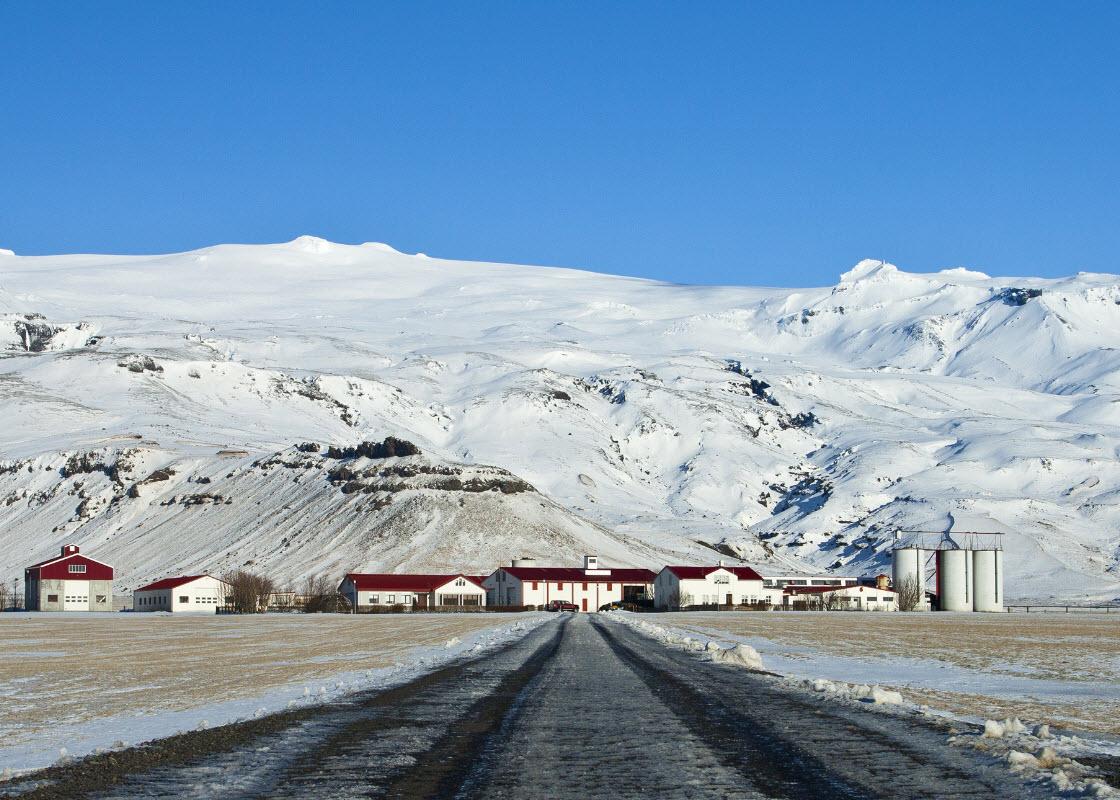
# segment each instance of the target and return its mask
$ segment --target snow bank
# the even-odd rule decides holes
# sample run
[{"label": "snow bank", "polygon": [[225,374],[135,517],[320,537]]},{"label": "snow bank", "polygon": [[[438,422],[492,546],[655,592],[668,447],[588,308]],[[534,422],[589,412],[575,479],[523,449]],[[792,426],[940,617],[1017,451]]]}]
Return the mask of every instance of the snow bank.
[{"label": "snow bank", "polygon": [[947,740],[951,746],[966,746],[988,752],[1002,759],[1011,771],[1037,781],[1047,783],[1060,792],[1078,796],[1105,798],[1120,797],[1120,792],[1099,778],[1097,770],[1080,762],[1076,758],[1107,752],[1114,756],[1118,754],[1116,745],[1103,742],[1091,742],[1076,736],[1054,736],[1047,725],[1041,724],[1030,729],[1015,716],[1000,720],[987,719],[971,734],[956,733]]},{"label": "snow bank", "polygon": [[763,669],[760,654],[752,647],[743,643],[727,645],[714,640],[703,641],[658,624],[648,622],[625,612],[614,612],[601,617],[625,625],[665,645],[696,653],[713,662],[759,671]]}]

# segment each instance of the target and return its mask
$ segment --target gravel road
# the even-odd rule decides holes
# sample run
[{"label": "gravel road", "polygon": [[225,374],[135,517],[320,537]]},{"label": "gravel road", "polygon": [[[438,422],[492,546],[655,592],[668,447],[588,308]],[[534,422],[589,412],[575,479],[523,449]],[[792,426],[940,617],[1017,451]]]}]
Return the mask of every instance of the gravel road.
[{"label": "gravel road", "polygon": [[354,696],[348,703],[298,710],[244,723],[190,733],[50,770],[3,785],[0,795],[59,800],[66,798],[406,798],[483,798],[547,800],[551,798],[786,798],[793,800],[832,798],[1038,798],[1050,796],[1038,785],[1027,785],[988,755],[947,745],[944,727],[923,717],[874,713],[776,686],[769,678],[671,649],[593,614],[564,614],[533,630],[517,642],[477,660],[456,663],[396,689]]}]

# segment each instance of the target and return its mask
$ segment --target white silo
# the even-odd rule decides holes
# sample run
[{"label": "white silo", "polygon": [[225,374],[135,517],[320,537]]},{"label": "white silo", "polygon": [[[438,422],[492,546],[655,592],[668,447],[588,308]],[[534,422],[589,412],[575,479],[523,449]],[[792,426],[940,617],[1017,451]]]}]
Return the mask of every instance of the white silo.
[{"label": "white silo", "polygon": [[1003,583],[1003,550],[977,550],[972,552],[974,593],[973,605],[976,612],[1004,612]]},{"label": "white silo", "polygon": [[896,547],[892,552],[892,578],[894,590],[898,591],[905,581],[912,577],[918,581],[919,586],[925,586],[921,569],[921,551],[914,547]]},{"label": "white silo", "polygon": [[959,549],[937,551],[937,560],[939,605],[941,611],[973,611],[973,566],[971,551]]}]

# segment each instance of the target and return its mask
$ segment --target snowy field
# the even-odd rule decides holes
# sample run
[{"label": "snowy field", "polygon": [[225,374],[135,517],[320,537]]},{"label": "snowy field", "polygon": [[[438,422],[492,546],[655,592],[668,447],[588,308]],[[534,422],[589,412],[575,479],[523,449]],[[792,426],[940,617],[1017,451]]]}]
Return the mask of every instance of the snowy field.
[{"label": "snowy field", "polygon": [[976,721],[1012,717],[1065,729],[1120,734],[1120,614],[890,614],[819,612],[777,613],[702,613],[641,615],[641,619],[681,631],[753,646],[760,654],[765,669],[797,677],[880,685],[901,690],[905,699]]},{"label": "snowy field", "polygon": [[219,724],[313,702],[333,699],[346,692],[401,683],[463,652],[488,650],[546,619],[542,614],[176,616],[165,614],[84,614],[0,614],[0,768],[24,769],[45,766],[66,754],[80,755],[121,742],[136,743],[183,730]]}]

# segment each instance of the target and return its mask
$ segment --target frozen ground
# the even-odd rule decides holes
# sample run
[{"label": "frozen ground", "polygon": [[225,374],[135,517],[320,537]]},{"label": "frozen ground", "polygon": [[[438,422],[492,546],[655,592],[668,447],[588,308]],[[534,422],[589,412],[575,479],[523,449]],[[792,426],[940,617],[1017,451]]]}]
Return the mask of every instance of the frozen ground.
[{"label": "frozen ground", "polygon": [[858,684],[877,684],[900,690],[906,699],[974,721],[1015,717],[1034,724],[1048,724],[1056,728],[1120,735],[1120,614],[929,614],[814,612],[731,613],[699,612],[691,613],[640,615],[640,619],[688,634],[748,644],[760,653],[765,669],[803,679],[823,679]]},{"label": "frozen ground", "polygon": [[353,691],[396,685],[461,654],[480,654],[539,624],[545,615],[515,614],[176,616],[168,614],[85,614],[0,614],[0,766],[18,770],[45,766],[59,760],[61,748],[74,757],[121,742],[136,743],[171,734],[336,698]]},{"label": "frozen ground", "polygon": [[[560,800],[577,796],[591,800],[742,800],[832,798],[836,800],[977,800],[1115,796],[1104,780],[1115,763],[1076,764],[1058,751],[1075,743],[1026,733],[1011,723],[984,739],[978,731],[898,702],[847,702],[751,669],[725,657],[746,647],[705,646],[703,654],[661,644],[601,614],[557,614],[491,655],[452,664],[388,691],[355,694],[342,702],[184,734],[132,749],[123,749],[0,784],[0,794],[32,800],[234,798],[269,800],[377,797],[428,800],[498,796],[512,800]],[[1023,751],[991,746],[1013,740]]]}]

